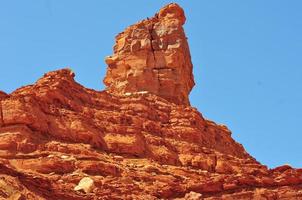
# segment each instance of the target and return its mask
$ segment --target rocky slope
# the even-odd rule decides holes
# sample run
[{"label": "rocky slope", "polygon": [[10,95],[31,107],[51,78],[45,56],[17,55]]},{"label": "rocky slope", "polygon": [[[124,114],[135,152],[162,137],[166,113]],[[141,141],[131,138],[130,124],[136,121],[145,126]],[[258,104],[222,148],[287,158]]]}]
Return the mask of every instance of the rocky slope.
[{"label": "rocky slope", "polygon": [[240,144],[236,143],[231,137],[231,132],[224,126],[205,119],[195,108],[189,106],[188,95],[194,84],[190,54],[182,26],[185,21],[183,10],[176,4],[170,4],[160,10],[153,18],[142,21],[128,28],[117,36],[114,55],[106,59],[108,71],[104,81],[107,86],[106,90],[100,92],[85,88],[74,81],[74,75],[71,70],[65,69],[47,73],[34,84],[20,88],[10,94],[0,93],[0,199],[146,199],[302,199],[302,169],[294,169],[286,165],[271,170],[262,165],[249,155]]}]

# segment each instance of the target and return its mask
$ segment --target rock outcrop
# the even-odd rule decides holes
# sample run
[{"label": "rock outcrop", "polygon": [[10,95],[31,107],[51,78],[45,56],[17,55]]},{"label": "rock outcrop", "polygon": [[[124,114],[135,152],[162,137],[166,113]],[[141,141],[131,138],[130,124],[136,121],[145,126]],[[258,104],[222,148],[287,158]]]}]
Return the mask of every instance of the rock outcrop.
[{"label": "rock outcrop", "polygon": [[[106,79],[109,84],[107,90],[99,92],[84,87],[74,81],[74,74],[68,68],[47,73],[34,84],[20,88],[8,95],[4,93],[0,93],[0,199],[77,199],[81,200],[96,199],[201,199],[209,200],[224,199],[302,199],[302,169],[295,169],[287,165],[272,169],[262,165],[247,153],[242,146],[232,139],[231,133],[226,126],[217,124],[204,118],[195,108],[189,106],[187,95],[193,85],[192,66],[189,59],[186,65],[174,65],[176,72],[184,75],[183,80],[177,80],[177,76],[171,76],[171,83],[183,85],[180,93],[176,93],[174,97],[166,94],[175,87],[168,88],[159,86],[160,90],[153,90],[149,88],[140,88],[143,84],[138,84],[131,90],[118,87],[119,83],[131,86],[132,82],[127,79],[123,82],[121,73],[111,70],[120,68],[120,62],[134,55],[130,50],[127,54],[126,46],[115,55],[117,60],[108,61],[109,67]],[[182,10],[175,4],[170,4],[162,9],[151,21],[156,21],[155,26],[165,22],[167,27],[177,18],[177,31],[182,30],[180,26],[185,20]],[[181,45],[174,51],[178,54],[190,56],[186,42],[182,41]],[[145,74],[137,74],[136,79],[144,78]],[[139,65],[134,64],[130,66],[135,71]]]},{"label": "rock outcrop", "polygon": [[123,32],[116,36],[116,43],[114,47],[114,55],[106,58],[106,62],[108,65],[108,70],[104,82],[109,92],[115,94],[122,95],[135,92],[146,91],[157,95],[177,104],[184,105],[189,105],[189,101],[188,96],[191,90],[194,85],[194,81],[190,53],[186,37],[182,26],[186,19],[183,10],[176,4],[169,4],[160,10],[153,18],[144,20],[136,24],[129,27]]}]

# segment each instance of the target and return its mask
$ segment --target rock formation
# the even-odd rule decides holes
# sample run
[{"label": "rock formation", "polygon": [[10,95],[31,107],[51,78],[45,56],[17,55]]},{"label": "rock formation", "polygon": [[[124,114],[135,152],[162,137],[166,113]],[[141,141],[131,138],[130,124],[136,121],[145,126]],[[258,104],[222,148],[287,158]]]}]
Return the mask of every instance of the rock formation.
[{"label": "rock formation", "polygon": [[114,47],[114,55],[106,58],[106,62],[108,65],[108,70],[104,82],[107,87],[107,90],[114,94],[121,94],[145,91],[155,94],[177,104],[184,105],[189,105],[189,101],[188,96],[194,84],[190,54],[186,36],[182,27],[185,22],[184,11],[176,4],[169,4],[160,10],[153,18],[141,21],[136,24],[129,27],[123,32],[116,36],[116,43]]},{"label": "rock formation", "polygon": [[[85,88],[74,81],[74,75],[68,68],[47,73],[34,84],[20,88],[10,94],[0,93],[0,199],[77,199],[81,200],[96,199],[201,199],[207,200],[224,199],[302,199],[302,169],[295,169],[287,165],[271,169],[259,163],[245,151],[243,147],[232,139],[231,133],[226,126],[217,124],[204,118],[195,108],[189,106],[188,95],[193,86],[192,67],[189,57],[189,51],[181,26],[186,21],[182,10],[177,4],[170,4],[161,10],[155,17],[132,26],[118,36],[114,57],[107,58],[108,72],[105,79],[108,89],[100,92]],[[144,36],[154,45],[166,41],[168,46],[174,44],[169,37],[180,41],[172,50],[167,47],[160,50],[138,50],[142,47]],[[148,33],[143,36],[147,24],[152,24],[151,33],[161,29],[156,27],[164,25],[164,31],[170,32],[167,37],[152,36]],[[158,70],[161,78],[148,74],[159,68],[159,66],[172,70]],[[137,40],[130,32],[138,29],[133,27],[143,27]],[[150,62],[148,55],[153,52],[156,57]],[[165,64],[161,65],[157,58],[162,56]],[[176,53],[178,60],[168,61]],[[123,45],[119,48],[119,43],[123,43],[119,38],[125,38]],[[146,56],[149,64],[144,64]],[[139,51],[134,54],[133,49]],[[123,63],[127,63],[127,69]],[[145,78],[149,81],[143,82]]]}]

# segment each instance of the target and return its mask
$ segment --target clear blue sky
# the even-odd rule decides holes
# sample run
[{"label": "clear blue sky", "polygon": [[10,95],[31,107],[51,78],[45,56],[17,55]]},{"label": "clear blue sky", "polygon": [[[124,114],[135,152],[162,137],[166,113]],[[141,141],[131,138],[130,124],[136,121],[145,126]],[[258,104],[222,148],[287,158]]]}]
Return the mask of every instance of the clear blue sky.
[{"label": "clear blue sky", "polygon": [[[196,85],[192,92],[190,97],[192,105],[198,108],[206,118],[225,124],[232,130],[233,136],[238,142],[242,143],[248,152],[261,162],[271,167],[288,163],[295,167],[302,167],[302,133],[301,129],[302,117],[302,1],[298,0],[228,0],[198,0],[192,1],[176,1],[184,8],[187,18],[185,28],[191,49]],[[112,47],[114,43],[114,36],[128,26],[142,19],[153,15],[161,7],[171,1],[133,0],[129,1],[89,0],[25,0],[0,1],[0,90],[11,92],[21,86],[33,83],[46,72],[69,66],[75,71],[77,81],[87,87],[100,90],[104,88],[102,81],[106,68],[104,57],[112,54]]]}]

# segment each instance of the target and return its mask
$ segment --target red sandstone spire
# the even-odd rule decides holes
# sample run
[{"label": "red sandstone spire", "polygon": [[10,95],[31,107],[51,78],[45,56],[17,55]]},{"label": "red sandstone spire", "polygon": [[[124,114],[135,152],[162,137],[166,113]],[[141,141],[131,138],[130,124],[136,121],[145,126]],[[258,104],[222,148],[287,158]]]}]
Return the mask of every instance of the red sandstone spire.
[{"label": "red sandstone spire", "polygon": [[186,21],[183,9],[174,2],[162,8],[153,18],[141,21],[129,27],[123,32],[116,36],[116,43],[114,47],[114,55],[107,57],[106,62],[108,66],[107,74],[104,81],[108,91],[114,94],[121,95],[128,93],[132,93],[146,91],[157,95],[177,104],[189,105],[189,101],[188,96],[194,84],[190,53],[186,37],[182,26]]}]

